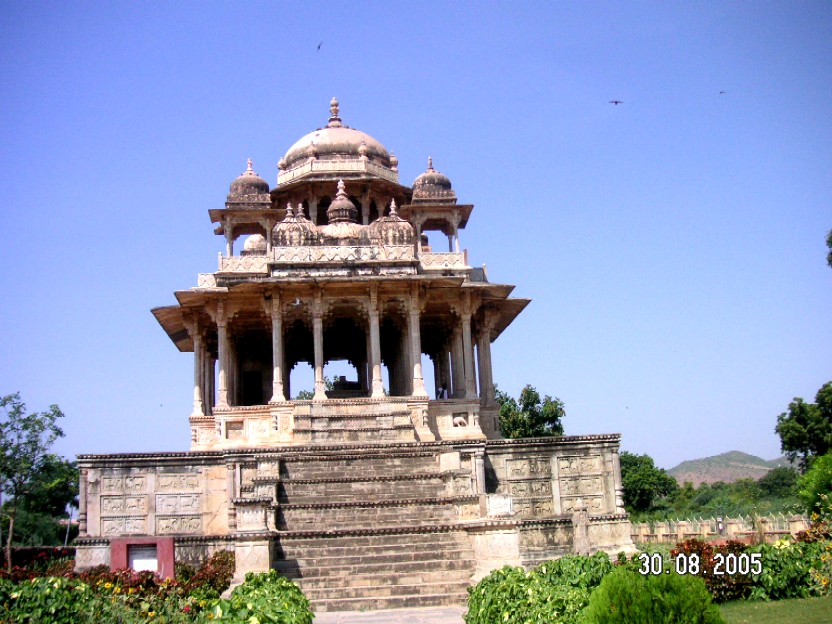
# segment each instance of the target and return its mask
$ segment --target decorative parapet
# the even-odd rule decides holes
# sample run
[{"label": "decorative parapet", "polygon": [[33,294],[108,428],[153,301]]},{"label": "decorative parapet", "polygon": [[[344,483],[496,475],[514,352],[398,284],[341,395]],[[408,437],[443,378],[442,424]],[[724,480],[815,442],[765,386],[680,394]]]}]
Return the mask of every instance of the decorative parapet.
[{"label": "decorative parapet", "polygon": [[422,252],[419,259],[421,264],[422,270],[426,272],[453,270],[463,271],[472,269],[467,265],[465,252]]},{"label": "decorative parapet", "polygon": [[219,273],[238,273],[255,274],[259,273],[263,274],[268,273],[267,257],[263,256],[225,256],[219,255]]},{"label": "decorative parapet", "polygon": [[211,273],[199,273],[198,276],[198,281],[197,288],[216,288],[217,286],[216,278],[215,274]]},{"label": "decorative parapet", "polygon": [[278,175],[278,186],[316,173],[367,173],[397,184],[399,180],[397,172],[368,161],[328,161],[312,160],[298,167],[285,171],[280,171]]},{"label": "decorative parapet", "polygon": [[408,245],[382,246],[366,246],[317,246],[277,247],[273,249],[273,263],[301,264],[364,262],[412,262],[415,258],[414,249]]}]

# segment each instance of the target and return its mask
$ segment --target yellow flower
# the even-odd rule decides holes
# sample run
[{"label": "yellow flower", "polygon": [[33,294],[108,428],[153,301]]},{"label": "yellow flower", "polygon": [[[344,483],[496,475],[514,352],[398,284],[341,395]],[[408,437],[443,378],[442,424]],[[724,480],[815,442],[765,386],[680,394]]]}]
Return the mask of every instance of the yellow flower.
[{"label": "yellow flower", "polygon": [[108,589],[112,588],[113,587],[112,583],[108,582],[107,581],[104,585],[105,588]]}]

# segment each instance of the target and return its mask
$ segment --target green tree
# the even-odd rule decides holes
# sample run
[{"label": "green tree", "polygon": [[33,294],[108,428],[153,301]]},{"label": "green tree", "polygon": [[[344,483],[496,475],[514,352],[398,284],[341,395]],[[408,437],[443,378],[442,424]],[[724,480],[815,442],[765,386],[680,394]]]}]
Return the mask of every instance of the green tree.
[{"label": "green tree", "polygon": [[792,463],[799,457],[801,471],[805,472],[809,465],[812,457],[824,455],[832,449],[832,382],[827,382],[816,394],[815,403],[806,403],[802,398],[796,397],[789,405],[788,411],[779,415],[775,429],[781,440],[781,449]]},{"label": "green tree", "polygon": [[829,249],[829,252],[827,256],[827,262],[830,267],[832,267],[832,229],[828,234],[826,242]]},{"label": "green tree", "polygon": [[809,512],[824,512],[824,496],[827,503],[832,495],[832,451],[815,459],[809,469],[798,481],[799,495]]},{"label": "green tree", "polygon": [[787,466],[778,466],[770,471],[758,480],[758,484],[764,496],[778,498],[786,498],[794,495],[796,490],[795,486],[799,476],[797,472],[792,468]]},{"label": "green tree", "polygon": [[15,516],[28,496],[32,493],[38,474],[49,461],[49,449],[56,439],[64,435],[56,421],[64,416],[57,405],[53,405],[46,411],[27,414],[25,405],[20,399],[19,392],[0,399],[0,406],[4,411],[0,428],[0,490],[9,499],[2,509],[8,519],[8,532],[6,536],[6,557],[7,569],[12,569],[11,548],[13,539]]},{"label": "green tree", "polygon": [[522,390],[518,401],[498,389],[496,391],[496,399],[500,407],[500,424],[503,435],[508,438],[521,438],[555,436],[563,435],[564,430],[561,421],[565,416],[564,403],[560,399],[545,395],[542,400],[536,389],[530,385],[526,385]]},{"label": "green tree", "polygon": [[625,451],[620,454],[620,461],[624,503],[628,513],[651,511],[659,499],[675,495],[679,488],[677,481],[663,469],[656,467],[653,458],[646,454],[638,455]]}]

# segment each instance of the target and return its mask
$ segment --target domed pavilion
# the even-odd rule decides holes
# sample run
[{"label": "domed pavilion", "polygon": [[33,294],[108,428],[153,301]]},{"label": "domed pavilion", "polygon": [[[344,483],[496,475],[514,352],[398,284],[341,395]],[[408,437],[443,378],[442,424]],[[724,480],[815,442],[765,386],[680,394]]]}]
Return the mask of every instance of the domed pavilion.
[{"label": "domed pavilion", "polygon": [[[225,238],[216,271],[199,274],[196,286],[175,293],[176,303],[151,311],[178,350],[194,355],[190,452],[80,456],[81,484],[77,567],[145,565],[165,574],[177,560],[197,563],[216,550],[231,549],[236,553],[237,573],[275,568],[299,581],[319,611],[464,602],[466,585],[504,563],[527,565],[584,547],[614,551],[631,547],[629,524],[622,505],[617,434],[505,441],[500,432],[490,348],[530,301],[510,296],[514,286],[492,282],[483,267],[471,267],[459,240],[474,205],[458,203],[450,178],[436,170],[431,159],[410,187],[399,183],[398,158],[373,137],[342,123],[338,100],[332,98],[327,125],[300,138],[281,156],[273,189],[247,162],[247,169],[231,183],[224,207],[208,210],[216,234]],[[328,381],[325,368],[334,362],[350,372]]]}]

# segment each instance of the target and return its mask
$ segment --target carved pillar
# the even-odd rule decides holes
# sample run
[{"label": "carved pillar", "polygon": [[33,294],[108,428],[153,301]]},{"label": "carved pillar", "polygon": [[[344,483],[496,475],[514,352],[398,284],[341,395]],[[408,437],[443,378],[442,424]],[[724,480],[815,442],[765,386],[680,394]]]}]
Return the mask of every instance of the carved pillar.
[{"label": "carved pillar", "polygon": [[310,219],[314,225],[318,225],[317,215],[318,201],[318,197],[310,195],[307,201],[309,208]]},{"label": "carved pillar", "polygon": [[316,293],[312,306],[313,324],[314,354],[314,371],[315,379],[313,400],[317,401],[321,401],[326,399],[324,375],[323,372],[323,327],[322,323],[323,307],[320,293]]},{"label": "carved pillar", "polygon": [[460,217],[458,213],[455,213],[453,217],[451,222],[452,226],[453,236],[455,247],[455,249],[450,250],[459,253],[460,249],[459,239],[458,226],[460,221]]},{"label": "carved pillar", "polygon": [[282,313],[279,292],[275,291],[272,295],[271,304],[272,339],[273,361],[273,368],[272,401],[285,401],[286,397],[284,393],[283,380],[284,355],[283,349]]},{"label": "carved pillar", "polygon": [[623,486],[620,468],[620,459],[618,451],[614,451],[612,455],[613,479],[614,483],[614,494],[615,514],[622,514],[626,513],[623,500]]},{"label": "carved pillar", "polygon": [[228,350],[227,321],[224,307],[221,301],[217,307],[218,350],[218,360],[219,366],[218,381],[219,385],[217,406],[223,408],[228,408]]},{"label": "carved pillar", "polygon": [[194,395],[192,416],[205,416],[203,400],[203,363],[204,355],[203,350],[204,346],[203,342],[202,331],[200,327],[198,318],[194,316],[193,323],[194,368]]},{"label": "carved pillar", "polygon": [[457,326],[453,331],[451,349],[452,379],[453,383],[453,398],[461,398],[464,396],[465,380],[463,358],[463,343],[461,327]]},{"label": "carved pillar", "polygon": [[369,192],[365,192],[360,198],[361,206],[361,219],[363,225],[369,225],[370,209],[370,205],[371,201],[370,199]]},{"label": "carved pillar", "polygon": [[87,530],[87,481],[88,473],[86,469],[81,469],[79,473],[79,494],[78,498],[79,504],[79,514],[78,518],[79,528],[79,536],[86,536]]},{"label": "carved pillar", "polygon": [[465,292],[463,297],[461,318],[463,347],[463,353],[465,380],[465,399],[475,399],[477,395],[476,388],[476,381],[473,363],[473,347],[471,329],[471,310],[470,293]]},{"label": "carved pillar", "polygon": [[493,382],[493,375],[490,346],[491,342],[490,336],[493,323],[488,315],[487,315],[478,339],[477,352],[478,357],[480,388],[480,397],[482,406],[493,406],[495,403],[495,394]]},{"label": "carved pillar", "polygon": [[441,348],[439,366],[440,376],[440,380],[438,388],[441,388],[444,383],[447,392],[447,398],[450,398],[452,385],[451,380],[450,351],[447,347],[447,343]]},{"label": "carved pillar", "polygon": [[412,396],[427,397],[422,371],[421,356],[420,315],[419,287],[414,285],[411,290],[411,294],[408,318],[409,322],[410,352],[410,361],[412,368]]},{"label": "carved pillar", "polygon": [[233,256],[234,246],[233,225],[229,224],[228,220],[225,220],[223,223],[226,241],[226,256],[229,257]]},{"label": "carved pillar", "polygon": [[371,397],[375,398],[384,397],[381,367],[381,359],[380,338],[379,315],[377,291],[374,287],[370,293],[370,297],[368,309],[370,332],[370,362],[372,373],[372,380]]},{"label": "carved pillar", "polygon": [[476,490],[475,494],[480,495],[486,494],[485,479],[484,449],[477,449],[474,454],[475,482],[476,486]]}]

